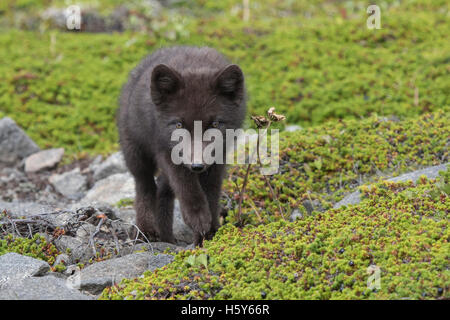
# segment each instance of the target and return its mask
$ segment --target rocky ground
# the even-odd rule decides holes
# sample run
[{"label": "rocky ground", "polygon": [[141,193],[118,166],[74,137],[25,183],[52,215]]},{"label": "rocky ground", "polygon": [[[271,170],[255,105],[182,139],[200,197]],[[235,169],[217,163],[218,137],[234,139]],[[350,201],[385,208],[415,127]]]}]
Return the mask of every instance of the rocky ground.
[{"label": "rocky ground", "polygon": [[[94,159],[82,160],[66,165],[58,166],[64,154],[64,149],[40,150],[10,118],[2,118],[0,122],[0,145],[2,152],[0,172],[0,209],[3,213],[0,220],[0,238],[8,234],[29,238],[38,233],[42,235],[61,252],[52,266],[42,261],[14,253],[10,253],[0,256],[0,275],[0,298],[36,299],[40,298],[57,299],[77,299],[92,298],[106,287],[124,278],[137,277],[145,271],[160,267],[170,262],[173,257],[166,252],[177,252],[189,246],[192,241],[192,233],[182,220],[178,203],[175,207],[174,231],[177,241],[177,245],[142,240],[132,236],[137,227],[134,225],[135,213],[129,200],[134,198],[134,181],[127,171],[121,153],[116,153],[105,159],[100,156]],[[56,265],[65,266],[61,272],[57,272]],[[47,290],[52,286],[56,290]]]},{"label": "rocky ground", "polygon": [[[97,299],[104,289],[118,283],[124,278],[139,278],[148,270],[152,271],[173,262],[175,253],[192,248],[193,233],[183,222],[177,202],[175,206],[174,233],[178,245],[150,241],[132,236],[138,228],[134,225],[135,213],[131,203],[134,198],[134,182],[124,163],[123,155],[119,152],[104,159],[100,156],[93,159],[83,159],[67,165],[60,165],[65,149],[40,150],[34,142],[10,118],[2,118],[0,125],[0,240],[12,235],[17,238],[32,238],[38,235],[57,248],[58,254],[51,263],[13,252],[2,254],[0,241],[0,299]],[[395,182],[411,180],[416,181],[423,175],[431,179],[437,178],[439,171],[445,171],[447,163],[404,174],[389,180]],[[361,200],[360,191],[355,191],[336,204],[335,208],[351,204],[358,204]],[[315,210],[321,211],[320,203],[303,203],[307,212]],[[299,209],[291,211],[290,222],[303,217]]]}]

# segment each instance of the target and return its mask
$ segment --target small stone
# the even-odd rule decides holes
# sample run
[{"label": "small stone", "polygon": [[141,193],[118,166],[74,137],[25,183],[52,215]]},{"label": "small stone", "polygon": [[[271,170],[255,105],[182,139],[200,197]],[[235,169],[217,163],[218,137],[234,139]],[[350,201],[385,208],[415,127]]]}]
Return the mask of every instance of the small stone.
[{"label": "small stone", "polygon": [[25,159],[25,172],[30,173],[37,172],[44,169],[49,169],[55,167],[61,160],[64,154],[64,148],[59,148],[57,149],[51,149],[38,152],[33,154],[29,156]]},{"label": "small stone", "polygon": [[96,231],[96,226],[92,225],[93,224],[85,223],[87,224],[83,224],[77,229],[76,233],[76,237],[83,241],[84,240],[88,240],[92,234]]},{"label": "small stone", "polygon": [[70,259],[68,255],[64,253],[60,254],[55,258],[55,260],[54,266],[61,264],[65,265],[69,263]]},{"label": "small stone", "polygon": [[110,176],[97,182],[81,201],[81,203],[86,204],[95,204],[95,203],[111,205],[116,205],[120,200],[128,198],[135,198],[135,185],[133,177],[128,173],[119,173]]},{"label": "small stone", "polygon": [[323,209],[319,200],[314,200],[312,201],[308,200],[304,200],[302,204],[306,210],[308,215],[311,215],[313,211],[318,211],[322,212],[323,210]]},{"label": "small stone", "polygon": [[303,214],[301,213],[299,209],[294,209],[291,214],[289,220],[292,222],[298,219],[302,219],[303,218]]},{"label": "small stone", "polygon": [[302,130],[302,127],[298,125],[289,125],[285,127],[285,131],[290,132],[296,132],[294,131]]},{"label": "small stone", "polygon": [[87,178],[81,174],[79,168],[75,168],[74,170],[60,174],[55,174],[49,177],[49,181],[55,188],[59,193],[70,199],[78,200],[83,196],[86,190],[87,184]]},{"label": "small stone", "polygon": [[68,263],[86,262],[93,257],[93,253],[91,249],[88,245],[81,240],[80,239],[64,235],[54,240],[54,243],[58,250],[59,250],[63,253],[66,253],[69,257]]},{"label": "small stone", "polygon": [[95,167],[94,172],[93,178],[95,182],[108,177],[114,174],[127,172],[127,169],[123,155],[121,152],[118,152],[113,154],[109,157],[103,162]]},{"label": "small stone", "polygon": [[0,119],[0,163],[13,164],[22,159],[40,150],[36,143],[32,141],[20,127],[9,117],[4,118]]}]

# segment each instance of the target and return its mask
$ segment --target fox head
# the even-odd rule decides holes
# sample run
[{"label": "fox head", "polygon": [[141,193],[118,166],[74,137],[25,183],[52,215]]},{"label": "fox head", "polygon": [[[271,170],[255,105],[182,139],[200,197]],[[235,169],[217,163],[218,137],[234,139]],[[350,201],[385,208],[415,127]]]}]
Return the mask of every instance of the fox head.
[{"label": "fox head", "polygon": [[[181,73],[165,64],[159,64],[153,70],[151,76],[151,97],[155,106],[160,139],[171,150],[178,142],[171,140],[173,132],[178,129],[183,129],[190,133],[191,143],[189,161],[182,163],[190,170],[197,173],[205,172],[210,164],[194,153],[199,151],[199,145],[202,152],[213,141],[202,141],[203,134],[209,129],[219,130],[222,134],[223,140],[223,154],[225,154],[226,143],[226,129],[238,129],[242,124],[245,113],[245,95],[244,76],[242,70],[236,65],[231,64],[219,70],[214,70],[207,68],[203,68],[192,70],[186,69]],[[193,131],[201,130],[201,137]]]}]

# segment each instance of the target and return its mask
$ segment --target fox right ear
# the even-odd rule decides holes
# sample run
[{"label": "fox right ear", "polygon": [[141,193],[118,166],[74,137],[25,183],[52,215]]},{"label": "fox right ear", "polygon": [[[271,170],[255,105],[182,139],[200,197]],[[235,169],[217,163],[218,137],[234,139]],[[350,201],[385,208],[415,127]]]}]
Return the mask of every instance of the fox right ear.
[{"label": "fox right ear", "polygon": [[183,81],[181,76],[178,72],[164,64],[160,64],[155,67],[152,72],[151,79],[151,95],[152,99],[156,104],[160,103],[164,101],[171,95],[177,92],[183,85]]},{"label": "fox right ear", "polygon": [[220,71],[216,77],[215,83],[216,91],[220,94],[234,101],[239,102],[243,99],[244,95],[244,76],[242,71],[239,66],[235,65],[229,65]]}]

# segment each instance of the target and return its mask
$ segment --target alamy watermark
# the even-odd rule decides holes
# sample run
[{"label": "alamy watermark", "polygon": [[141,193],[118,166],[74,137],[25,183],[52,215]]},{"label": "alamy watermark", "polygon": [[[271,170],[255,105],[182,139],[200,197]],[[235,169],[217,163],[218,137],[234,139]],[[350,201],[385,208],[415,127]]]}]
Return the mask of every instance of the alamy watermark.
[{"label": "alamy watermark", "polygon": [[366,22],[367,28],[372,30],[373,29],[381,29],[381,11],[379,6],[375,5],[370,5],[367,9],[367,13],[370,14]]},{"label": "alamy watermark", "polygon": [[65,12],[66,22],[66,26],[68,30],[81,30],[81,26],[82,20],[81,10],[80,6],[76,5],[72,5],[67,8]]},{"label": "alamy watermark", "polygon": [[278,172],[279,164],[279,130],[275,129],[270,129],[270,142],[268,129],[249,129],[245,130],[241,129],[226,129],[224,135],[221,130],[212,128],[202,132],[202,121],[194,121],[194,132],[192,136],[190,131],[182,128],[173,130],[170,141],[178,143],[172,149],[171,156],[172,162],[177,165],[185,164],[183,165],[202,164],[206,165],[219,164],[257,164],[259,159],[262,165],[261,172],[264,175],[272,175]]},{"label": "alamy watermark", "polygon": [[380,290],[381,288],[381,270],[378,266],[374,265],[370,265],[367,269],[367,274],[369,274],[369,277],[367,281],[367,287],[371,290]]}]

